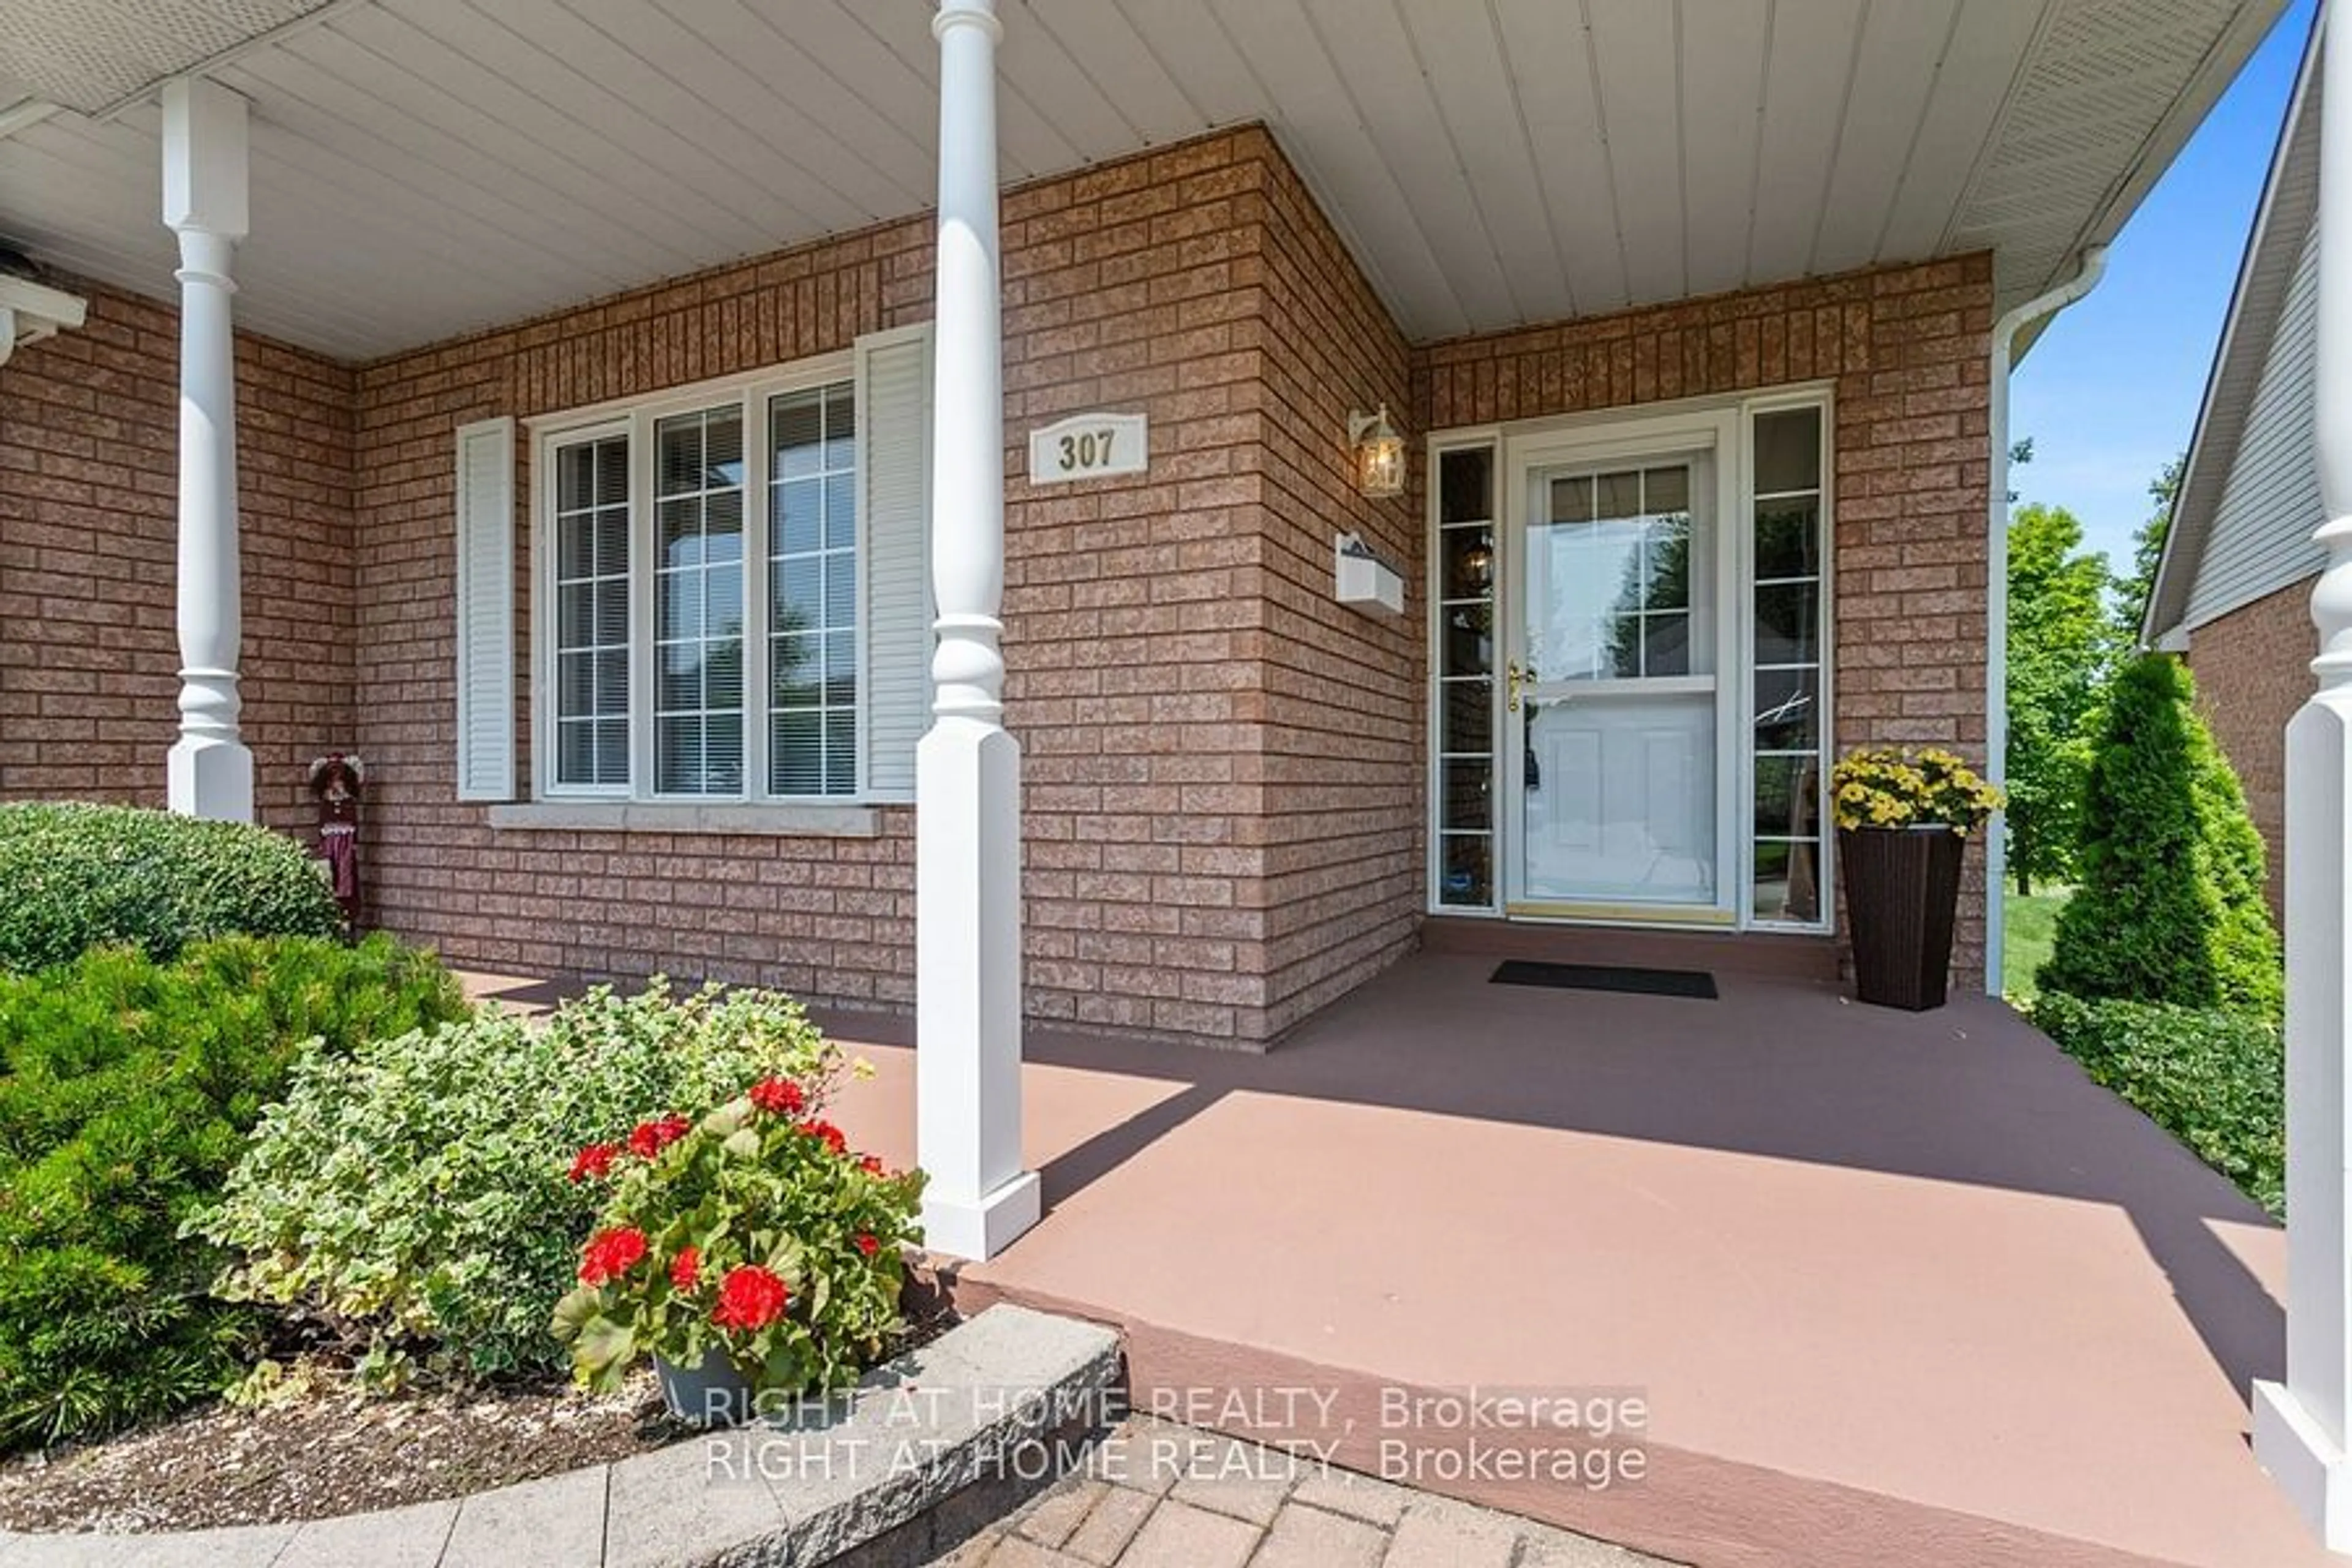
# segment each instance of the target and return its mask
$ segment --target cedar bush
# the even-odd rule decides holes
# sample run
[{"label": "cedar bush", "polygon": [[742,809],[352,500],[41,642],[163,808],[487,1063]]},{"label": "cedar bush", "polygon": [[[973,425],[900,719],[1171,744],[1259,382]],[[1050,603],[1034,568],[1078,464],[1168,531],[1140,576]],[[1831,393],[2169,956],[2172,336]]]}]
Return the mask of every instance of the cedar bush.
[{"label": "cedar bush", "polygon": [[628,1136],[645,1120],[720,1104],[771,1074],[794,1079],[818,1104],[840,1061],[794,1000],[761,990],[709,988],[678,999],[660,979],[628,999],[602,987],[532,1025],[488,1011],[466,1025],[379,1040],[346,1056],[318,1055],[298,1065],[289,1093],[265,1115],[217,1203],[196,1219],[197,1231],[230,1250],[234,1262],[217,1288],[226,1296],[277,1305],[324,1330],[326,1344],[354,1358],[362,1383],[390,1387],[415,1376],[485,1376],[559,1367],[565,1355],[550,1329],[554,1307],[576,1281],[580,1246],[607,1194],[575,1163],[585,1146]]},{"label": "cedar bush", "polygon": [[244,1148],[244,1136],[306,1047],[338,1056],[372,1036],[464,1016],[467,1008],[454,981],[433,957],[376,936],[354,947],[315,938],[233,938],[194,946],[167,964],[128,948],[100,948],[35,977],[0,973],[0,1449],[100,1435],[214,1394],[236,1373],[254,1319],[207,1297],[222,1255],[180,1236],[184,1222],[217,1187]]},{"label": "cedar bush", "polygon": [[2036,977],[2042,990],[2197,1008],[2222,1006],[2275,1020],[2283,1005],[2284,979],[2278,942],[2263,896],[2264,847],[2248,816],[2238,781],[2193,707],[2193,686],[2187,669],[2168,655],[2147,654],[2125,667],[2110,686],[2083,802],[2077,889],[2058,918],[2053,954]]},{"label": "cedar bush", "polygon": [[86,950],[103,944],[127,944],[166,961],[190,942],[231,934],[331,937],[341,931],[341,912],[301,847],[283,835],[249,825],[205,820],[128,806],[80,803],[0,805],[0,970],[32,971],[70,962]]},{"label": "cedar bush", "polygon": [[2284,1218],[2284,1105],[2283,1039],[2276,1023],[2243,1013],[2109,999],[2095,1001],[2046,992],[2032,1004],[2032,1022],[2084,1067],[2090,1077],[2136,1107],[2275,1216]]}]

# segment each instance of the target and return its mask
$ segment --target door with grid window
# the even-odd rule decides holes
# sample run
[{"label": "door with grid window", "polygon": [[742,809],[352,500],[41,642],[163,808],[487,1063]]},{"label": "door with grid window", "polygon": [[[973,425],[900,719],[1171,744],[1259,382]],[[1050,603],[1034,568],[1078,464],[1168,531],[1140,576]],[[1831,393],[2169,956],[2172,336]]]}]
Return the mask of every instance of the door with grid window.
[{"label": "door with grid window", "polygon": [[1712,453],[1526,468],[1515,588],[1507,619],[1506,755],[1501,786],[1509,804],[1507,893],[1519,913],[1606,916],[1645,910],[1680,918],[1709,915],[1720,908],[1718,836],[1718,661],[1721,655]]}]

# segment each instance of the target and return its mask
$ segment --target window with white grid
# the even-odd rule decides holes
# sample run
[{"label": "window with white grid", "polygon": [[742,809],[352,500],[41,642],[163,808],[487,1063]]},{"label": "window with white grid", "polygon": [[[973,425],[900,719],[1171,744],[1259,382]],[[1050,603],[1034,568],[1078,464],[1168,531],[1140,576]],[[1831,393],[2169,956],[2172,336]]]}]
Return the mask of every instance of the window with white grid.
[{"label": "window with white grid", "polygon": [[552,593],[555,612],[553,778],[560,785],[604,791],[625,791],[630,783],[630,478],[628,437],[618,433],[572,441],[554,448],[554,476]]},{"label": "window with white grid", "polygon": [[[929,722],[933,610],[929,591],[929,333],[920,326],[869,334],[848,352],[776,371],[542,420],[537,447],[537,787],[544,796],[603,796],[700,811],[717,805],[910,801],[916,745]],[[483,621],[481,642],[491,647],[500,630]]]},{"label": "window with white grid", "polygon": [[656,795],[739,796],[746,788],[743,720],[745,589],[744,425],[740,404],[660,418],[655,425],[655,556],[652,575],[654,683],[653,742]]},{"label": "window with white grid", "polygon": [[772,788],[779,795],[846,795],[856,791],[859,688],[856,430],[852,387],[838,384],[775,397],[769,407],[771,483],[769,666]]}]

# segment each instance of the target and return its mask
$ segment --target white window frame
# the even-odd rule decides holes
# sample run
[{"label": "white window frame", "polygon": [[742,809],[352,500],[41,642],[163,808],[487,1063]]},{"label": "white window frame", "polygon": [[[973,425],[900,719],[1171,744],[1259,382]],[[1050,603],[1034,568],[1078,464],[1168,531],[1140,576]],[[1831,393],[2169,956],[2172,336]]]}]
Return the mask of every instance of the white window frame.
[{"label": "white window frame", "polygon": [[[1739,746],[1737,786],[1740,804],[1739,929],[1822,936],[1835,933],[1837,903],[1837,836],[1832,807],[1831,775],[1836,762],[1836,497],[1835,493],[1836,411],[1831,385],[1818,383],[1748,396],[1740,402],[1738,572],[1740,620],[1739,710],[1746,721]],[[1755,479],[1754,421],[1759,415],[1806,408],[1819,409],[1820,562],[1816,611],[1818,760],[1815,803],[1820,845],[1816,875],[1820,916],[1811,922],[1760,919],[1754,915],[1756,751],[1754,729],[1757,666],[1754,655],[1756,606],[1755,518],[1759,499]]]},{"label": "white window frame", "polygon": [[[1504,516],[1503,426],[1491,425],[1435,432],[1427,437],[1423,468],[1425,500],[1425,656],[1427,666],[1425,773],[1426,908],[1429,914],[1479,919],[1500,918],[1502,906],[1503,831],[1500,794],[1505,675],[1502,648]],[[1475,835],[1475,830],[1446,831],[1444,807],[1445,637],[1444,545],[1439,464],[1448,453],[1485,449],[1489,458],[1487,523],[1490,532],[1491,659],[1486,678],[1488,685],[1489,795],[1485,835],[1488,847],[1488,900],[1483,904],[1448,902],[1444,899],[1447,837]]]},{"label": "white window frame", "polygon": [[[1727,647],[1717,675],[1731,697],[1722,711],[1719,744],[1728,746],[1737,764],[1718,773],[1729,798],[1718,801],[1718,832],[1731,834],[1732,929],[1809,935],[1834,934],[1836,928],[1836,836],[1831,816],[1829,774],[1836,758],[1836,411],[1832,383],[1817,381],[1774,389],[1432,431],[1424,443],[1425,637],[1425,912],[1435,917],[1543,921],[1543,917],[1506,914],[1507,813],[1504,808],[1504,627],[1516,585],[1508,523],[1514,449],[1548,437],[1574,436],[1580,447],[1638,455],[1668,438],[1679,419],[1717,418],[1736,424],[1736,435],[1715,458],[1736,472],[1734,512],[1720,522],[1717,541],[1719,591],[1727,595],[1723,624]],[[1820,742],[1817,819],[1822,825],[1819,921],[1809,922],[1760,920],[1753,916],[1755,748],[1754,743],[1754,419],[1756,415],[1809,406],[1821,410],[1821,590],[1818,600]],[[1446,903],[1444,894],[1442,531],[1437,464],[1444,453],[1482,447],[1493,452],[1496,668],[1490,682],[1493,797],[1489,800],[1490,900],[1486,905]],[[1687,929],[1724,929],[1719,923],[1692,921]],[[1651,929],[1686,922],[1643,921]],[[1612,921],[1578,921],[1551,923],[1617,924]]]},{"label": "white window frame", "polygon": [[639,458],[627,419],[608,417],[570,427],[560,439],[535,441],[531,477],[534,518],[532,538],[532,661],[530,674],[533,720],[533,772],[535,786],[543,775],[551,795],[572,799],[629,799],[630,786],[596,784],[554,784],[561,730],[556,696],[560,667],[557,578],[559,557],[556,539],[558,495],[554,458],[558,447],[630,436],[629,469],[628,672],[630,700],[627,722],[631,738],[631,773],[635,778],[635,706],[645,669],[638,645],[644,637],[637,577],[640,558],[635,489]]},{"label": "white window frame", "polygon": [[[858,670],[855,788],[848,794],[772,794],[768,679],[771,453],[767,451],[769,399],[820,387],[848,384],[861,436],[867,409],[853,349],[791,363],[526,420],[531,434],[532,799],[549,803],[607,802],[694,815],[698,826],[730,807],[753,815],[767,807],[853,807],[869,799],[870,700],[867,591],[870,552],[862,470],[856,490],[855,592],[858,607],[855,634]],[[661,793],[655,788],[654,670],[655,429],[661,419],[730,405],[739,406],[744,435],[743,666],[744,788],[732,795]],[[560,784],[556,780],[555,454],[562,446],[619,433],[628,435],[630,470],[630,781],[626,786]]]}]

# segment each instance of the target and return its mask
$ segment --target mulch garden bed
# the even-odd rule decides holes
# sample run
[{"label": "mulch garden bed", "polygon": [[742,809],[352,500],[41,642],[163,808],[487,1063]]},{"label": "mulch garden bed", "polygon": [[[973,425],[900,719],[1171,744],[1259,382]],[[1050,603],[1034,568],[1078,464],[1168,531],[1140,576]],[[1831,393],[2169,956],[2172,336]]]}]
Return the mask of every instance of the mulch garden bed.
[{"label": "mulch garden bed", "polygon": [[646,1373],[617,1395],[588,1396],[560,1382],[487,1392],[443,1392],[368,1399],[340,1392],[248,1409],[220,1405],[99,1443],[17,1458],[0,1469],[0,1526],[17,1531],[142,1531],[262,1523],[338,1515],[462,1495],[628,1457],[688,1435],[689,1428],[668,1418],[654,1379]]},{"label": "mulch garden bed", "polygon": [[[625,1458],[694,1435],[694,1429],[668,1416],[651,1372],[640,1372],[615,1395],[587,1394],[560,1379],[462,1390],[442,1389],[367,1399],[340,1389],[247,1408],[214,1404],[157,1426],[0,1462],[0,1529],[23,1531],[142,1532],[291,1521],[330,1517],[462,1496]],[[909,1330],[884,1359],[937,1338],[956,1321],[952,1308],[923,1270],[908,1283]]]}]

